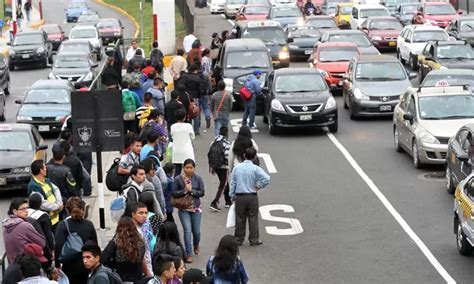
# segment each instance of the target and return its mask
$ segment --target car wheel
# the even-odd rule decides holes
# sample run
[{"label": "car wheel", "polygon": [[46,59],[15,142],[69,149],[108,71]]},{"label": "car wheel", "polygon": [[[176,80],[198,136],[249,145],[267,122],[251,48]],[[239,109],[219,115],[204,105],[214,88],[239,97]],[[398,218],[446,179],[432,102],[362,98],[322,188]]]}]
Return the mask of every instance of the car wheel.
[{"label": "car wheel", "polygon": [[409,57],[409,64],[410,68],[414,71],[417,71],[418,70],[418,66],[417,59],[415,55],[410,54]]},{"label": "car wheel", "polygon": [[328,127],[329,132],[334,133],[336,133],[338,130],[338,124],[337,120],[334,124]]},{"label": "car wheel", "polygon": [[15,66],[11,63],[9,63],[8,67],[9,65],[9,71],[14,71],[15,70]]},{"label": "car wheel", "polygon": [[6,96],[10,95],[10,80],[11,79],[7,78],[7,85],[5,89],[4,87],[4,92]]},{"label": "car wheel", "polygon": [[404,65],[406,62],[402,57],[399,49],[397,49],[396,54],[396,55],[400,62]]},{"label": "car wheel", "polygon": [[457,219],[457,226],[456,241],[458,250],[460,254],[464,256],[468,256],[471,255],[472,251],[472,246],[471,246],[466,238],[466,236],[463,231],[461,223]]},{"label": "car wheel", "polygon": [[454,188],[451,176],[451,170],[449,166],[450,165],[446,165],[446,188],[448,193],[450,194],[454,194],[455,190],[455,186]]},{"label": "car wheel", "polygon": [[277,135],[279,132],[276,126],[274,126],[271,120],[271,118],[269,118],[268,121],[268,126],[270,135]]},{"label": "car wheel", "polygon": [[419,160],[419,156],[418,149],[416,141],[413,141],[412,146],[412,161],[415,168],[419,169],[421,166],[421,164]]},{"label": "car wheel", "polygon": [[400,144],[399,139],[399,132],[397,128],[395,126],[394,129],[393,133],[394,139],[394,145],[396,152],[401,152],[401,148],[399,142]]}]

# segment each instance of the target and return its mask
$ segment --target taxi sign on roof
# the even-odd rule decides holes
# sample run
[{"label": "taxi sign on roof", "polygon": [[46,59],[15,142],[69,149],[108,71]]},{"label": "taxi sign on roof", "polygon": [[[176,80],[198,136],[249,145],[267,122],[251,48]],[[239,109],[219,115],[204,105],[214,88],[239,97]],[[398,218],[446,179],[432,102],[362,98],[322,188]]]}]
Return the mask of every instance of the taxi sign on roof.
[{"label": "taxi sign on roof", "polygon": [[444,80],[440,80],[436,82],[435,85],[437,87],[449,87],[449,85],[448,81]]},{"label": "taxi sign on roof", "polygon": [[264,27],[278,27],[280,24],[278,22],[274,21],[254,21],[252,22],[248,22],[247,27],[247,28]]},{"label": "taxi sign on roof", "polygon": [[432,95],[448,93],[451,94],[463,94],[463,95],[467,94],[471,94],[470,89],[465,86],[439,86],[435,87],[421,87],[420,90],[420,94],[423,95]]},{"label": "taxi sign on roof", "polygon": [[12,130],[11,126],[7,124],[0,124],[0,131],[8,131]]}]

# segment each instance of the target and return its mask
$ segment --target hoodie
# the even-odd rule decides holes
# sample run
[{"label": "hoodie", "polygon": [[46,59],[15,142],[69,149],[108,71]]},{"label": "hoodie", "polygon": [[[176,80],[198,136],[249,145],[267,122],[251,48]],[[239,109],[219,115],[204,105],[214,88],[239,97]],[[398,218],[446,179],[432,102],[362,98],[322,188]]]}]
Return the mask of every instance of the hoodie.
[{"label": "hoodie", "polygon": [[252,74],[248,76],[246,82],[245,81],[245,86],[251,91],[253,95],[257,95],[257,96],[261,94],[261,88],[259,80],[257,79],[255,75]]},{"label": "hoodie", "polygon": [[11,215],[3,221],[2,226],[3,232],[3,236],[7,258],[9,263],[13,263],[16,256],[24,251],[22,250],[26,244],[33,243],[38,245],[42,248],[46,247],[45,246],[45,239],[43,235],[36,231],[34,227],[30,223],[23,219],[15,215]]}]

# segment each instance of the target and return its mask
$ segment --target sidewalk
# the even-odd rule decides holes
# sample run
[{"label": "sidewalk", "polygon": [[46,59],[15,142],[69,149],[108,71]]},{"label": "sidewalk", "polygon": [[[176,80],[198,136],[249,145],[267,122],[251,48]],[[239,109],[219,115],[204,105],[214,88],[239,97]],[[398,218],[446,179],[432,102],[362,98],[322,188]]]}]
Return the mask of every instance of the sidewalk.
[{"label": "sidewalk", "polygon": [[[24,9],[22,10],[23,14],[23,17],[18,27],[17,31],[21,31],[21,30],[30,28],[35,29],[37,29],[44,25],[44,19],[41,19],[40,14],[38,7],[33,5],[30,17],[30,21],[27,21],[26,16],[26,12]],[[0,37],[0,41],[3,43],[10,42],[10,32],[6,22],[4,24],[4,28],[2,32],[2,36]]]}]

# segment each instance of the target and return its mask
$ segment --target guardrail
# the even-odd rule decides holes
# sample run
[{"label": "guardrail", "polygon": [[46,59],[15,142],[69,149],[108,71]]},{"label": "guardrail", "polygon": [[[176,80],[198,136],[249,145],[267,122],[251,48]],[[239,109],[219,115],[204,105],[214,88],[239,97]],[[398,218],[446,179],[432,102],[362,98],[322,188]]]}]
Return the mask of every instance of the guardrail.
[{"label": "guardrail", "polygon": [[175,2],[179,10],[181,15],[183,18],[184,23],[186,27],[187,34],[195,32],[194,31],[194,13],[189,6],[187,0],[175,0]]}]

